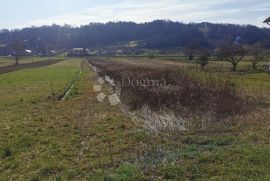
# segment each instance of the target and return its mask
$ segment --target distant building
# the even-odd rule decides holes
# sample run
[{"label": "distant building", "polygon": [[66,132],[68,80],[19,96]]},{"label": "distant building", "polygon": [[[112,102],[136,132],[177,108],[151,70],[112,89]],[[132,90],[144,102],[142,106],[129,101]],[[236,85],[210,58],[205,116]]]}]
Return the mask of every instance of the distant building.
[{"label": "distant building", "polygon": [[83,48],[74,48],[70,51],[69,55],[72,56],[83,56],[85,53],[85,49]]},{"label": "distant building", "polygon": [[86,49],[86,51],[89,56],[93,56],[97,54],[97,51],[95,50]]},{"label": "distant building", "polygon": [[270,25],[270,17],[268,18],[263,22],[266,23],[269,25]]},{"label": "distant building", "polygon": [[33,55],[32,51],[27,49],[26,49],[24,53],[27,57],[28,56]]},{"label": "distant building", "polygon": [[51,50],[50,53],[52,55],[56,55],[57,53],[57,51],[55,50]]},{"label": "distant building", "polygon": [[118,50],[116,51],[117,55],[123,55],[124,53],[124,51],[122,50]]}]

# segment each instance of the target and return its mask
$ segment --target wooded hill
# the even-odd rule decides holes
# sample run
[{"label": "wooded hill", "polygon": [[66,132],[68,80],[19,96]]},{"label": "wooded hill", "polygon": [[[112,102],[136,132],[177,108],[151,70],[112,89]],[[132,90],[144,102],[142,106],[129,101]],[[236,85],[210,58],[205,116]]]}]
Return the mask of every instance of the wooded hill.
[{"label": "wooded hill", "polygon": [[93,23],[79,27],[72,27],[68,25],[62,26],[55,25],[49,26],[33,27],[14,30],[6,30],[4,29],[0,31],[0,49],[2,49],[2,53],[10,51],[13,43],[18,40],[24,42],[26,48],[39,52],[45,49],[70,49],[76,47],[86,48],[97,47],[102,47],[110,45],[116,45],[122,43],[127,43],[131,41],[139,41],[139,48],[162,48],[181,47],[185,46],[192,41],[196,41],[200,47],[210,48],[214,49],[223,41],[237,41],[246,44],[262,43],[266,48],[270,48],[270,29],[264,28],[259,28],[255,26],[247,25],[221,24],[204,23],[194,24],[185,24],[178,22],[174,22],[166,20],[158,20],[151,22],[138,24],[131,22],[111,22],[103,24],[104,23]]}]

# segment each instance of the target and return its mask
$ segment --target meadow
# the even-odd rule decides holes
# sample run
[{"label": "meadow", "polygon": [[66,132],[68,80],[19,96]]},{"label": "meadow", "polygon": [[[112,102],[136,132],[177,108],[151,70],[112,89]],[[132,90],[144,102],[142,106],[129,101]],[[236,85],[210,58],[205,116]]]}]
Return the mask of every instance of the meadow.
[{"label": "meadow", "polygon": [[[121,58],[90,58],[89,62],[98,69],[98,73],[102,76],[107,75],[114,79],[121,88],[120,96],[123,104],[128,106],[135,115],[126,110],[131,117],[136,116],[147,132],[139,136],[145,146],[139,147],[138,156],[137,161],[141,159],[145,173],[149,174],[153,177],[160,174],[164,177],[160,180],[186,180],[216,180],[261,179],[269,177],[268,166],[263,167],[258,159],[263,158],[268,163],[269,155],[266,150],[270,150],[266,136],[269,134],[269,109],[269,74],[265,71],[250,71],[242,73],[247,63],[241,64],[237,72],[232,72],[226,62],[211,62],[208,68],[202,71],[193,63],[182,61],[174,61],[157,59],[135,58]],[[153,84],[145,88],[141,83],[148,79],[153,80],[164,80],[171,85],[184,88],[175,92],[167,91],[153,90]],[[127,76],[134,80],[139,80],[139,84],[123,86],[123,78]],[[188,127],[184,132],[181,124],[181,118],[188,122]],[[225,70],[219,71],[220,65],[225,66]],[[150,111],[145,110],[144,106],[150,107]],[[167,115],[163,110],[167,110],[171,115]],[[251,161],[249,157],[255,158],[255,162]],[[156,111],[162,118],[156,117]],[[173,114],[179,119],[177,123]]]},{"label": "meadow", "polygon": [[[28,57],[22,57],[19,59],[19,63],[21,64],[25,64],[30,63],[42,61],[50,59],[55,59],[59,58],[60,59],[64,57],[54,57],[56,56],[52,57],[44,57],[34,56],[30,56]],[[15,58],[13,57],[0,57],[0,67],[10,66],[15,64]]]},{"label": "meadow", "polygon": [[[134,58],[92,58],[88,61],[101,69],[100,75],[91,69],[86,59],[75,58],[66,60],[56,64],[40,68],[27,69],[0,75],[0,180],[249,180],[265,180],[270,179],[269,112],[269,99],[262,99],[257,95],[260,91],[256,91],[251,95],[260,99],[253,109],[242,113],[229,115],[208,123],[204,127],[196,126],[183,130],[162,129],[154,133],[145,126],[144,122],[136,119],[132,116],[136,109],[126,110],[122,105],[114,107],[109,105],[107,100],[100,104],[96,99],[97,93],[93,91],[93,87],[97,82],[97,77],[107,74],[119,82],[118,73],[126,70],[139,73],[133,76],[158,76],[153,70],[163,68],[164,76],[169,66],[169,70],[179,69],[187,74],[203,85],[208,82],[206,72],[192,68],[193,64],[177,61]],[[238,96],[239,89],[251,90],[261,84],[265,87],[261,91],[263,95],[267,97],[269,89],[269,74],[263,72],[242,74],[239,72],[230,74],[235,88],[235,96]],[[74,82],[74,87],[67,99],[63,101],[59,99],[70,86]],[[103,90],[110,89],[111,84],[103,84]],[[136,91],[127,89],[132,93],[139,93]],[[122,100],[123,105],[129,101]],[[187,80],[180,76],[179,80]],[[222,76],[216,80],[223,80]],[[194,105],[187,103],[187,107]],[[214,95],[218,95],[213,89]],[[78,77],[80,70],[82,74]],[[193,90],[191,86],[188,90]]]}]

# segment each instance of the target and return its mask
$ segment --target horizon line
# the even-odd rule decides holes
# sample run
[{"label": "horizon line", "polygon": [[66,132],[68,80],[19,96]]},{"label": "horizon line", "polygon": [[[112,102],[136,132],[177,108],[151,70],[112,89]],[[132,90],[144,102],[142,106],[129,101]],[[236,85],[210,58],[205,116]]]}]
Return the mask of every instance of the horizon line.
[{"label": "horizon line", "polygon": [[89,22],[88,24],[74,25],[66,23],[62,24],[55,23],[40,25],[33,25],[21,27],[15,28],[0,28],[0,31],[6,30],[11,31],[21,30],[29,28],[37,28],[54,26],[58,26],[63,27],[68,26],[72,28],[79,28],[85,26],[87,26],[93,24],[101,24],[105,25],[111,23],[133,23],[139,25],[141,24],[152,23],[156,21],[160,21],[176,23],[187,25],[192,24],[203,24],[203,23],[219,25],[226,25],[245,26],[251,26],[256,27],[262,29],[266,28],[267,30],[267,26],[258,26],[251,24],[246,24],[228,23],[214,23],[205,21],[199,22],[191,22],[187,23],[182,21],[175,21],[168,19],[156,19],[156,20],[140,22],[130,21],[116,21],[98,22]]}]

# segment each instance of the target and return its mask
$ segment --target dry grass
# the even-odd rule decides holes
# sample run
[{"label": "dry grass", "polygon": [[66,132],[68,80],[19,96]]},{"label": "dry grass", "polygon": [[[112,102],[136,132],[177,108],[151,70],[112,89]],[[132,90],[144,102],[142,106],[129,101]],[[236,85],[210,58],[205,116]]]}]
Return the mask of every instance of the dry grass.
[{"label": "dry grass", "polygon": [[[153,111],[160,111],[169,110],[174,112],[177,117],[188,118],[211,118],[211,120],[219,120],[226,117],[243,113],[249,110],[253,104],[250,96],[249,99],[242,94],[240,95],[236,89],[231,83],[229,78],[225,80],[214,77],[209,74],[208,78],[204,81],[198,80],[190,76],[187,70],[180,65],[178,66],[164,63],[158,64],[151,61],[149,62],[142,60],[136,61],[122,60],[122,59],[118,61],[104,60],[90,60],[91,64],[99,68],[101,74],[108,75],[118,82],[118,85],[121,86],[121,99],[123,104],[130,106],[131,109],[136,110],[141,108],[147,106]],[[137,81],[138,85],[123,85],[123,80],[128,77],[131,80]],[[166,82],[166,85],[159,85],[155,84],[147,85],[147,80],[162,80],[162,82]]]}]

